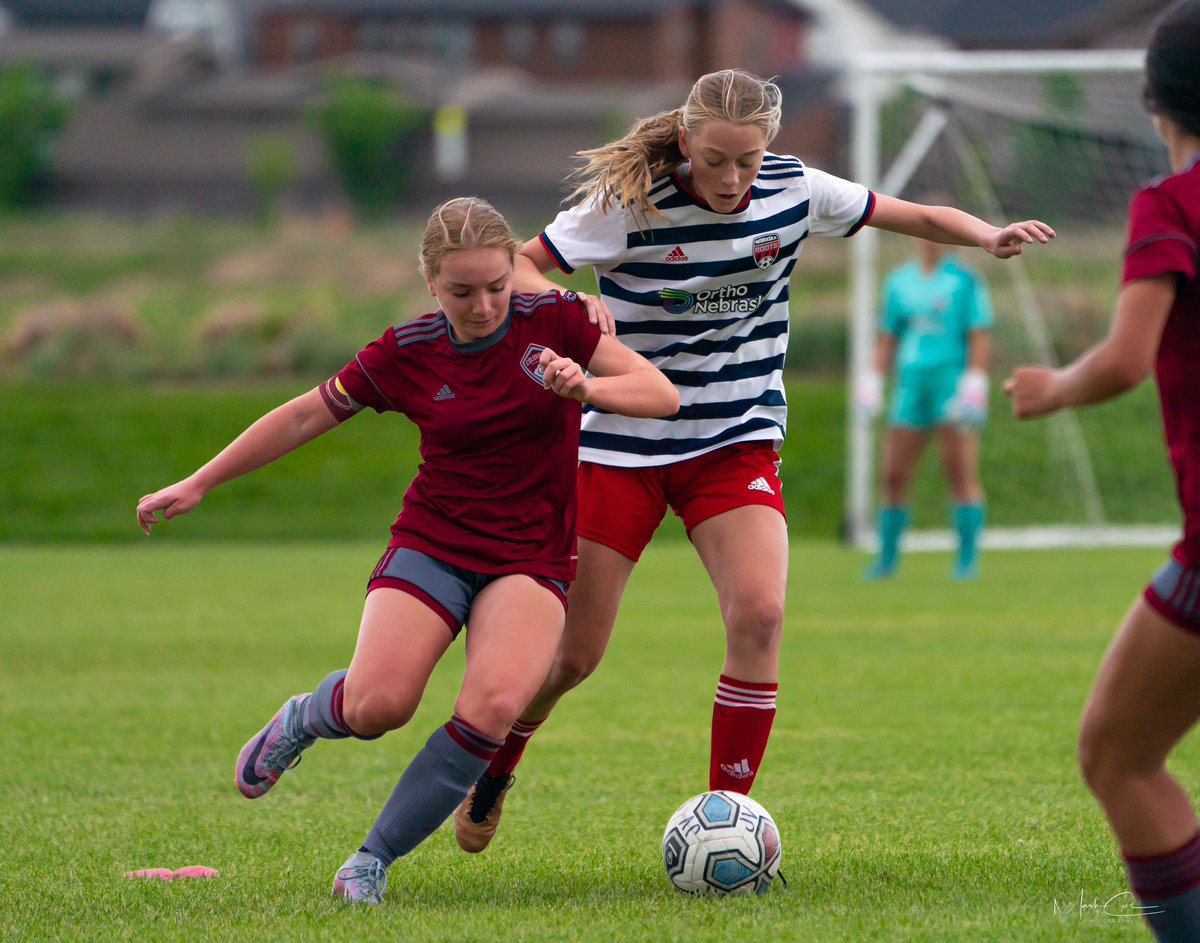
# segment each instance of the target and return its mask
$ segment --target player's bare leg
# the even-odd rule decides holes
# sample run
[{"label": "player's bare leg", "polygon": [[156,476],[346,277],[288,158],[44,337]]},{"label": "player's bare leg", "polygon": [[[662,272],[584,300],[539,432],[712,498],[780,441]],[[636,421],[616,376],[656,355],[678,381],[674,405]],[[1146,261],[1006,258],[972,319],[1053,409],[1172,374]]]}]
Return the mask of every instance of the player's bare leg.
[{"label": "player's bare leg", "polygon": [[979,434],[976,430],[955,426],[942,426],[937,429],[943,469],[953,498],[952,524],[958,538],[958,554],[952,571],[955,579],[970,579],[978,574],[977,556],[979,536],[983,526],[985,513],[983,488],[979,476]]},{"label": "player's bare leg", "polygon": [[899,562],[901,538],[909,517],[907,503],[910,484],[928,439],[928,431],[904,426],[890,426],[886,435],[883,450],[882,477],[883,504],[879,512],[878,535],[881,547],[876,558],[864,573],[865,578],[871,580],[893,577]]},{"label": "player's bare leg", "polygon": [[1181,786],[1166,770],[1166,757],[1200,717],[1200,638],[1175,626],[1139,597],[1126,618],[1103,663],[1084,714],[1079,745],[1079,759],[1084,778],[1104,809],[1148,918],[1157,931],[1156,921],[1171,920],[1171,929],[1184,934],[1163,939],[1200,939],[1200,890],[1192,886],[1200,864],[1200,837],[1195,810]]},{"label": "player's bare leg", "polygon": [[[288,700],[265,727],[247,742],[239,754],[235,770],[236,786],[246,798],[259,798],[272,789],[284,772],[298,764],[301,753],[322,737],[334,739],[352,735],[371,739],[410,720],[432,669],[452,638],[445,624],[414,597],[394,589],[377,589],[367,596],[355,655],[348,672],[336,672],[321,682],[314,694],[298,695]],[[330,704],[330,687],[336,685],[337,705]],[[323,699],[327,702],[321,708],[312,702]]]},{"label": "player's bare leg", "polygon": [[547,717],[562,696],[590,676],[600,664],[611,638],[622,597],[635,565],[634,561],[610,547],[581,537],[578,541],[579,558],[576,579],[569,589],[567,618],[562,640],[549,675],[522,715],[522,720],[541,721]]},{"label": "player's bare leg", "polygon": [[579,562],[576,581],[570,586],[565,628],[552,666],[544,682],[531,699],[486,773],[482,776],[455,813],[455,837],[463,850],[474,854],[484,850],[495,835],[505,798],[514,778],[512,774],[529,738],[549,715],[562,696],[589,676],[602,660],[614,627],[620,601],[635,564],[626,556],[600,543],[581,537],[578,541]]},{"label": "player's bare leg", "polygon": [[346,723],[360,737],[372,737],[403,726],[409,721],[419,704],[432,671],[454,639],[444,620],[417,598],[399,589],[381,587],[370,592],[366,599],[356,647],[345,681],[343,713]]},{"label": "player's bare leg", "polygon": [[456,712],[491,737],[503,738],[538,691],[551,668],[563,639],[565,614],[561,601],[553,592],[526,575],[514,575],[501,578],[490,584],[479,594],[472,607],[466,642],[466,672],[455,707]]},{"label": "player's bare leg", "polygon": [[701,522],[689,534],[715,587],[726,632],[726,654],[714,704],[709,788],[748,793],[758,772],[774,718],[788,567],[787,523],[777,510],[759,504],[730,510]]}]

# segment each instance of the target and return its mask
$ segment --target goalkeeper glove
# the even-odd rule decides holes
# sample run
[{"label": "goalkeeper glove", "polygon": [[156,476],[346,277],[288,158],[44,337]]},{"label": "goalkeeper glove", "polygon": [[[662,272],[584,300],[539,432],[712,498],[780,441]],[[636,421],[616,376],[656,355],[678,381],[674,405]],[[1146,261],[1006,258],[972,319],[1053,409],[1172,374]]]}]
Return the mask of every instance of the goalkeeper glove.
[{"label": "goalkeeper glove", "polygon": [[855,391],[855,404],[856,410],[860,417],[866,420],[874,419],[881,412],[883,400],[883,376],[874,369],[860,376]]},{"label": "goalkeeper glove", "polygon": [[955,394],[948,408],[949,418],[955,423],[971,426],[983,425],[988,414],[988,398],[989,382],[986,372],[976,369],[967,369],[960,376]]}]

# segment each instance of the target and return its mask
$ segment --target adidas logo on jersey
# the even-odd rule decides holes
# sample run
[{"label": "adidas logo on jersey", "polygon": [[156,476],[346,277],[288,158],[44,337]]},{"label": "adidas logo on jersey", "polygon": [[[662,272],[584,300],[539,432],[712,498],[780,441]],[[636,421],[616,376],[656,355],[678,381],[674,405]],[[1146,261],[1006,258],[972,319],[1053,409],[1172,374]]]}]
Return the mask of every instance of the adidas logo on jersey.
[{"label": "adidas logo on jersey", "polygon": [[752,777],[754,773],[749,767],[747,758],[743,758],[734,764],[720,764],[721,771],[728,775],[738,779],[747,779]]},{"label": "adidas logo on jersey", "polygon": [[773,495],[776,493],[764,477],[760,476],[755,479],[747,486],[749,490],[753,490],[765,492]]},{"label": "adidas logo on jersey", "polygon": [[434,397],[434,401],[436,402],[448,400],[455,398],[447,383],[445,384]]},{"label": "adidas logo on jersey", "polygon": [[688,257],[684,252],[680,246],[676,246],[665,258],[665,262],[684,262],[688,261]]}]

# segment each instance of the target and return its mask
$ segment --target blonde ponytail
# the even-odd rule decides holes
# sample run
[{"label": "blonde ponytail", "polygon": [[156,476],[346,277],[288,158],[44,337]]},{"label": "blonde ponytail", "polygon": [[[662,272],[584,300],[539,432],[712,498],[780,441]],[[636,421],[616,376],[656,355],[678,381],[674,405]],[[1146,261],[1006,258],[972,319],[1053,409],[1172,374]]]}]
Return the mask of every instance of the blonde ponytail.
[{"label": "blonde ponytail", "polygon": [[680,128],[694,135],[705,124],[712,121],[722,121],[740,125],[755,125],[763,131],[765,147],[778,134],[781,115],[781,91],[776,83],[739,70],[723,70],[702,76],[693,86],[684,107],[638,121],[623,138],[602,146],[577,153],[584,163],[573,175],[581,181],[568,199],[594,199],[603,213],[618,205],[637,213],[662,216],[647,196],[653,181],[676,169],[684,160],[678,144]]}]

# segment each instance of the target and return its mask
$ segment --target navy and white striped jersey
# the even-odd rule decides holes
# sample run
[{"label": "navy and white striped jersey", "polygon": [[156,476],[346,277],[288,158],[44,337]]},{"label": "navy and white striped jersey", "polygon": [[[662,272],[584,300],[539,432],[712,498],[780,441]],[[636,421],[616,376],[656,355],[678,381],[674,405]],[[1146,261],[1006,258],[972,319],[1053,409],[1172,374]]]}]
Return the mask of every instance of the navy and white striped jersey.
[{"label": "navy and white striped jersey", "polygon": [[768,153],[745,199],[733,213],[717,213],[689,188],[679,170],[654,182],[648,195],[664,217],[638,217],[619,206],[604,214],[590,200],[560,213],[539,238],[563,271],[594,265],[601,294],[617,319],[619,339],[658,366],[680,391],[681,407],[677,415],[664,419],[632,419],[585,407],[580,459],[602,464],[629,467],[663,465],[691,458],[736,442],[767,440],[780,447],[786,429],[786,406],[782,376],[788,336],[788,281],[804,241],[810,234],[850,236],[869,220],[875,197],[866,188],[805,165],[797,158]]}]

